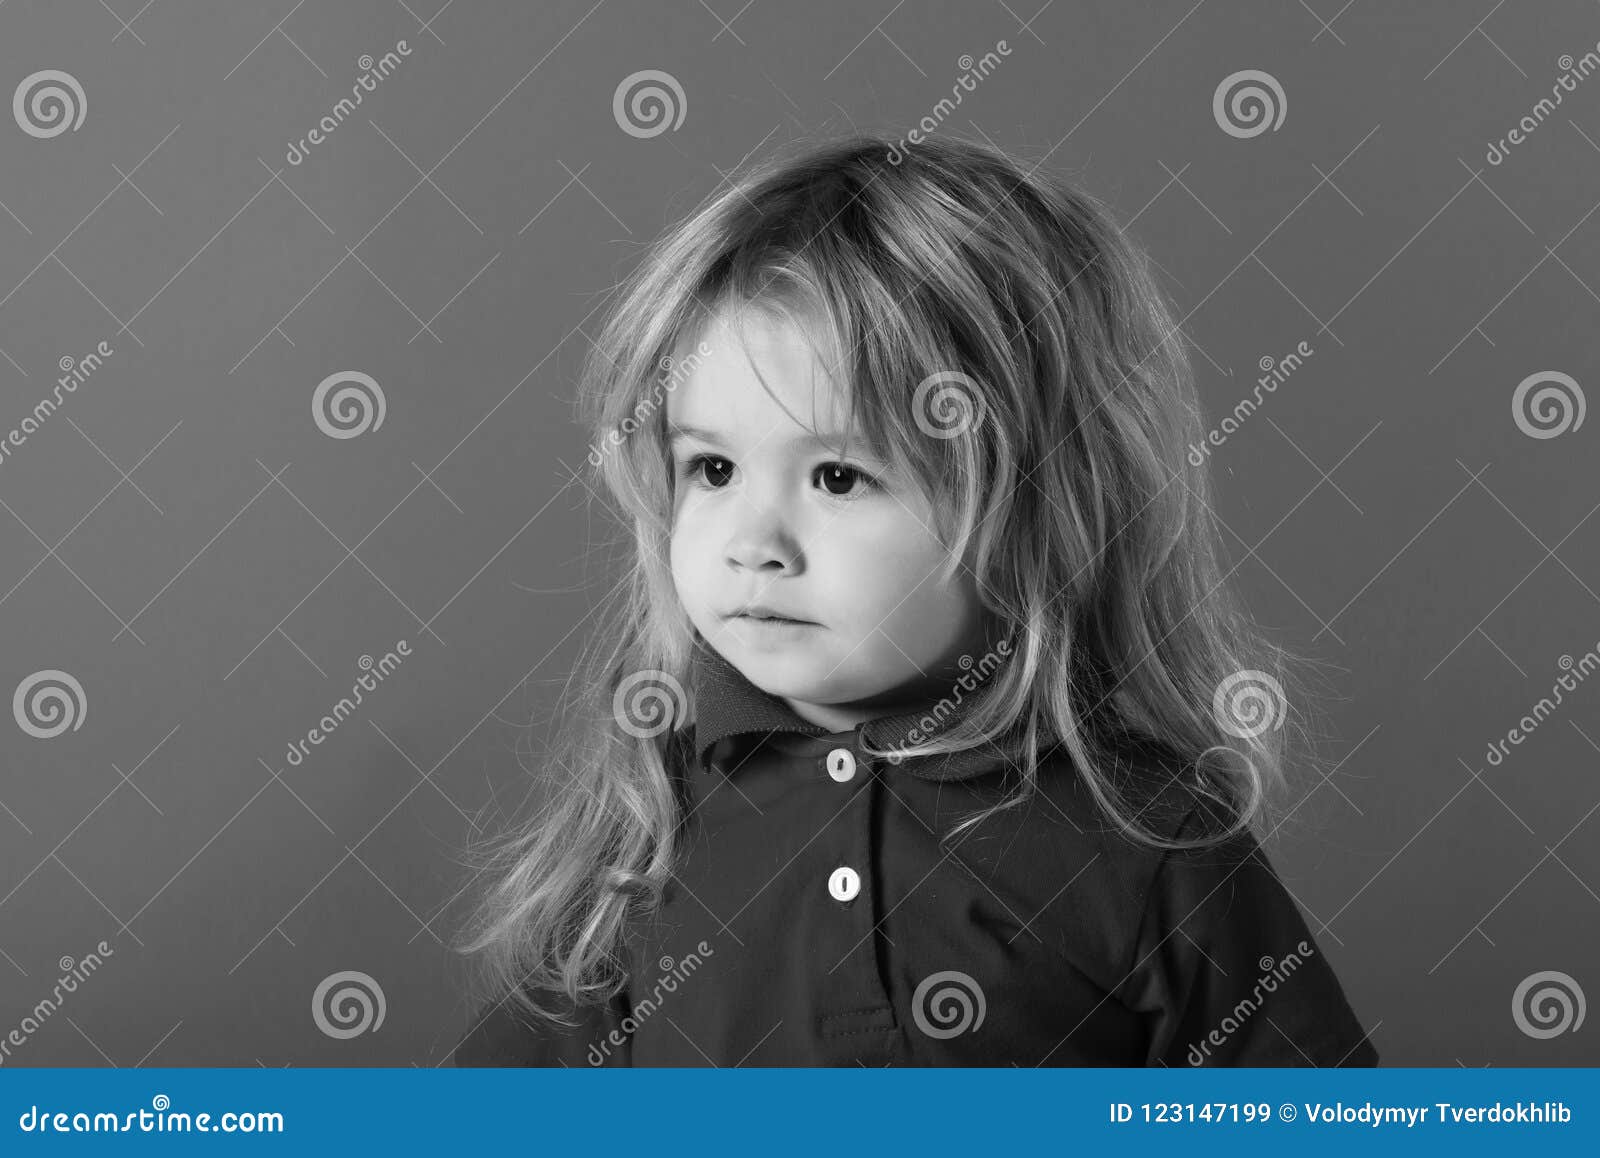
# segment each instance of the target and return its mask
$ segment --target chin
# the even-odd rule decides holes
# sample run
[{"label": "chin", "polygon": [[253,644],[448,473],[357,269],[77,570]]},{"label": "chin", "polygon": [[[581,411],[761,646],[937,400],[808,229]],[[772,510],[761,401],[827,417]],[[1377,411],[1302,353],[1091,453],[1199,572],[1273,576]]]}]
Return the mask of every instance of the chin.
[{"label": "chin", "polygon": [[[770,695],[812,702],[822,690],[812,672],[813,664],[791,655],[776,652],[748,651],[736,648],[727,658],[751,683]],[[826,672],[826,666],[819,671]]]}]

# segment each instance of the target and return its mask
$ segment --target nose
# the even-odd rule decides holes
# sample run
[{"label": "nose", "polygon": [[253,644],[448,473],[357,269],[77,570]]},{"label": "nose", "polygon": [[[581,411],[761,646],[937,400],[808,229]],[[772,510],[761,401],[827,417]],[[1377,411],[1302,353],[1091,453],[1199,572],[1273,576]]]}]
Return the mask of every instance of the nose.
[{"label": "nose", "polygon": [[725,548],[727,564],[732,568],[761,573],[781,574],[800,570],[802,563],[800,543],[793,530],[782,516],[770,507],[741,503]]}]

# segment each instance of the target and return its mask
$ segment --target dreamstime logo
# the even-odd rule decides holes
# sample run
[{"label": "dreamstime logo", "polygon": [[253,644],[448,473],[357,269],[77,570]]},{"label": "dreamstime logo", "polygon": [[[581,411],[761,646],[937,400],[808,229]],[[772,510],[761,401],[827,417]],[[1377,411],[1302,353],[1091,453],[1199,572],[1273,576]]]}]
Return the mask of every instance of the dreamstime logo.
[{"label": "dreamstime logo", "polygon": [[299,766],[309,754],[309,745],[319,745],[364,703],[363,691],[372,692],[401,665],[402,659],[412,654],[408,641],[401,638],[393,651],[386,652],[381,659],[374,661],[370,655],[362,655],[357,663],[363,673],[352,686],[351,697],[343,697],[335,705],[331,714],[323,716],[317,725],[307,731],[305,738],[290,742],[287,749],[287,762],[293,766]]},{"label": "dreamstime logo", "polygon": [[1517,385],[1512,398],[1512,410],[1515,423],[1524,434],[1537,439],[1552,438],[1581,427],[1586,412],[1586,400],[1583,390],[1573,377],[1559,371],[1547,370],[1530,375]]},{"label": "dreamstime logo", "polygon": [[[920,744],[944,727],[948,719],[956,713],[966,694],[977,691],[1011,655],[1010,640],[1001,640],[976,661],[968,654],[961,655],[957,663],[965,674],[958,678],[952,688],[952,695],[943,697],[906,732],[905,743]],[[906,757],[899,750],[888,753],[887,760],[894,765],[900,765]]]},{"label": "dreamstime logo", "polygon": [[976,980],[964,972],[949,970],[935,973],[924,979],[917,987],[912,997],[913,1017],[916,1025],[927,1036],[940,1039],[949,1039],[966,1032],[976,1032],[982,1025],[986,1012],[986,1000],[981,987]]},{"label": "dreamstime logo", "polygon": [[1524,1034],[1538,1039],[1548,1039],[1569,1031],[1576,1032],[1582,1025],[1586,1011],[1585,995],[1575,978],[1563,972],[1549,970],[1532,974],[1519,983],[1512,997],[1512,1012],[1515,1023]]},{"label": "dreamstime logo", "polygon": [[613,696],[613,713],[619,725],[631,735],[641,739],[652,738],[665,732],[687,714],[687,696],[681,683],[668,672],[650,669],[633,673],[620,682]]},{"label": "dreamstime logo", "polygon": [[984,419],[986,412],[981,390],[975,379],[958,371],[938,371],[924,379],[917,387],[913,399],[913,417],[920,430],[928,436],[942,440],[956,438],[976,428]]},{"label": "dreamstime logo", "polygon": [[675,960],[668,954],[659,959],[658,966],[663,975],[657,978],[649,996],[631,1006],[629,1014],[620,1019],[618,1025],[610,1030],[600,1044],[591,1044],[587,1052],[589,1064],[596,1067],[603,1065],[613,1048],[622,1046],[644,1020],[660,1008],[662,992],[676,993],[679,983],[686,981],[704,962],[704,958],[714,955],[714,950],[708,942],[702,939],[696,944],[696,949]]},{"label": "dreamstime logo", "polygon": [[34,137],[44,139],[55,137],[68,130],[76,131],[82,125],[86,112],[86,98],[83,88],[76,78],[64,71],[49,69],[33,73],[20,83],[14,93],[13,107],[15,120],[23,131]]},{"label": "dreamstime logo", "polygon": [[0,1065],[4,1064],[13,1048],[21,1047],[63,1004],[63,992],[71,994],[104,964],[103,958],[112,956],[114,951],[105,940],[100,940],[95,950],[78,960],[66,954],[58,960],[60,976],[54,986],[52,995],[41,999],[0,1042]]},{"label": "dreamstime logo", "polygon": [[381,1028],[386,1012],[386,1001],[382,988],[372,976],[361,971],[349,970],[331,974],[318,984],[312,998],[312,1017],[318,1028],[327,1036],[339,1039],[348,1039]]},{"label": "dreamstime logo", "polygon": [[977,83],[992,74],[999,66],[999,57],[1009,56],[1011,51],[1006,40],[996,41],[996,47],[975,61],[971,54],[964,54],[956,61],[962,73],[951,90],[954,100],[942,98],[935,104],[932,115],[924,116],[917,125],[890,150],[888,158],[891,164],[899,165],[908,153],[910,145],[920,144],[937,129],[963,101],[963,91],[970,93],[976,91]]},{"label": "dreamstime logo", "polygon": [[1287,711],[1286,697],[1280,683],[1269,673],[1247,669],[1229,675],[1219,685],[1213,697],[1213,716],[1219,727],[1231,735],[1242,738],[1250,738],[1282,727]]},{"label": "dreamstime logo", "polygon": [[610,430],[591,448],[587,457],[591,465],[600,466],[604,456],[643,426],[645,419],[661,405],[664,394],[673,392],[713,350],[702,340],[685,358],[675,360],[669,355],[663,355],[657,363],[663,375],[655,383],[651,395],[636,404],[631,414]]},{"label": "dreamstime logo", "polygon": [[339,371],[326,377],[315,389],[312,400],[312,414],[317,427],[329,437],[343,439],[352,438],[381,427],[386,413],[386,398],[379,384],[370,375],[356,371]]},{"label": "dreamstime logo", "polygon": [[686,117],[686,98],[683,88],[676,78],[664,71],[649,69],[629,74],[616,88],[613,99],[613,113],[618,126],[634,137],[644,139],[655,137],[668,130],[677,131]]},{"label": "dreamstime logo", "polygon": [[86,716],[86,697],[81,683],[69,673],[52,668],[34,673],[23,680],[15,690],[13,701],[14,717],[19,727],[30,736],[41,739],[54,739],[69,730],[80,729]]},{"label": "dreamstime logo", "polygon": [[1196,467],[1203,465],[1213,446],[1219,447],[1262,405],[1262,390],[1271,393],[1292,376],[1314,352],[1308,342],[1302,340],[1292,352],[1277,360],[1268,355],[1263,355],[1258,364],[1263,373],[1258,379],[1252,398],[1241,399],[1218,427],[1209,431],[1205,442],[1189,445],[1188,460]]},{"label": "dreamstime logo", "polygon": [[57,364],[62,373],[51,396],[40,400],[20,423],[0,438],[0,464],[11,454],[7,447],[20,447],[49,418],[60,408],[64,399],[63,392],[73,393],[97,371],[114,351],[107,341],[101,340],[92,351],[78,359],[66,354],[60,358]]},{"label": "dreamstime logo", "polygon": [[1504,161],[1513,147],[1524,142],[1563,101],[1563,90],[1569,93],[1575,91],[1578,83],[1600,67],[1600,42],[1576,62],[1570,54],[1564,54],[1557,59],[1558,66],[1563,72],[1551,89],[1554,101],[1542,97],[1533,107],[1532,113],[1521,118],[1517,126],[1497,142],[1490,143],[1485,159],[1491,165],[1498,165]]},{"label": "dreamstime logo", "polygon": [[1551,690],[1554,699],[1543,697],[1519,720],[1519,724],[1509,729],[1504,739],[1490,742],[1485,760],[1492,766],[1499,766],[1509,754],[1508,745],[1519,745],[1548,718],[1563,701],[1563,689],[1568,692],[1575,691],[1580,683],[1600,666],[1600,641],[1575,662],[1570,655],[1561,655],[1557,664],[1565,674],[1559,677]]},{"label": "dreamstime logo", "polygon": [[1193,1066],[1200,1066],[1210,1055],[1212,1049],[1223,1045],[1264,1002],[1263,991],[1268,994],[1275,992],[1281,982],[1285,982],[1303,964],[1305,959],[1315,954],[1315,948],[1303,939],[1277,962],[1270,955],[1262,956],[1257,963],[1262,974],[1257,980],[1251,994],[1240,999],[1223,1019],[1218,1027],[1212,1029],[1201,1043],[1190,1045],[1186,1060]]},{"label": "dreamstime logo", "polygon": [[1224,79],[1214,92],[1213,107],[1215,121],[1224,132],[1239,139],[1253,138],[1268,130],[1277,131],[1286,116],[1286,97],[1282,87],[1275,77],[1261,70],[1249,69],[1235,72]]},{"label": "dreamstime logo", "polygon": [[398,69],[401,57],[409,56],[411,51],[406,40],[402,39],[396,42],[395,50],[386,53],[375,61],[369,53],[360,56],[357,62],[362,72],[350,89],[354,99],[342,98],[333,106],[332,113],[321,118],[315,128],[297,141],[291,141],[286,152],[286,162],[296,167],[306,159],[312,146],[323,143],[363,100],[363,91],[370,93],[375,91],[379,82]]}]

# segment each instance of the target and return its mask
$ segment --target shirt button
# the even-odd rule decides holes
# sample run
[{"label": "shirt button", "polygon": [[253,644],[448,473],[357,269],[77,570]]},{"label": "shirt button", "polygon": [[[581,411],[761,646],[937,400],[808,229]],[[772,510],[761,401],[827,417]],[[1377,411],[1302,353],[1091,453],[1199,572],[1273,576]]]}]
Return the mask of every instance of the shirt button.
[{"label": "shirt button", "polygon": [[848,867],[839,867],[831,874],[828,884],[830,893],[834,898],[842,902],[854,899],[860,891],[860,878],[856,871]]},{"label": "shirt button", "polygon": [[846,748],[837,748],[828,753],[826,762],[829,775],[834,781],[842,783],[850,781],[854,776],[856,769],[856,761],[851,751]]}]

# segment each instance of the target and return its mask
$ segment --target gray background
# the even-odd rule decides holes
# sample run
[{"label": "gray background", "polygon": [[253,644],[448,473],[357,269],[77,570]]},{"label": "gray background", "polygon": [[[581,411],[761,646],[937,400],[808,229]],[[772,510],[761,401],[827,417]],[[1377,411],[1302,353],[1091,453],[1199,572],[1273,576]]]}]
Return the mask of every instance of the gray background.
[{"label": "gray background", "polygon": [[[49,668],[70,671],[86,692],[82,727],[46,741],[0,720],[0,1037],[52,990],[61,957],[80,958],[104,938],[115,953],[8,1064],[441,1064],[468,1023],[460,962],[444,946],[466,910],[458,848],[529,789],[513,749],[537,747],[605,571],[569,408],[586,332],[643,245],[742,166],[776,148],[858,127],[905,132],[1000,38],[1012,52],[938,131],[977,135],[1081,180],[1150,248],[1178,305],[1212,425],[1250,392],[1260,362],[1308,341],[1316,352],[1212,458],[1238,579],[1262,623],[1330,667],[1322,779],[1269,848],[1389,1064],[1479,1065],[1600,1063],[1600,1023],[1539,1040],[1516,1027],[1511,995],[1529,974],[1558,969],[1600,996],[1600,680],[1585,684],[1499,768],[1483,756],[1600,636],[1599,417],[1552,439],[1529,438],[1512,419],[1511,392],[1530,373],[1564,371],[1592,395],[1600,378],[1600,77],[1589,79],[1497,167],[1484,155],[1600,36],[1596,4],[1082,3],[489,3],[389,0],[237,3],[12,0],[0,7],[0,97],[42,68],[71,72],[87,96],[81,128],[40,140],[0,113],[0,432],[51,391],[59,362],[108,341],[115,353],[0,469],[0,693]],[[372,374],[388,401],[384,425],[353,439],[328,438],[311,419],[312,389],[341,369]],[[320,1032],[310,1010],[317,983],[342,969],[369,973],[386,995],[382,1027],[346,1040]],[[645,140],[622,132],[611,108],[617,85],[643,68],[669,71],[687,94],[683,125]],[[1269,71],[1287,94],[1282,127],[1244,140],[1220,131],[1211,95],[1240,69]],[[414,654],[300,767],[284,754],[353,684],[360,662],[405,638]],[[361,66],[405,38],[412,54],[299,166],[284,153],[348,92]]]}]

